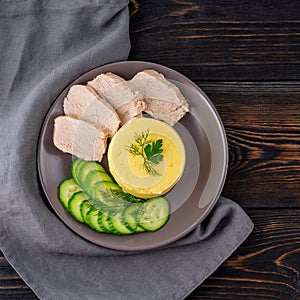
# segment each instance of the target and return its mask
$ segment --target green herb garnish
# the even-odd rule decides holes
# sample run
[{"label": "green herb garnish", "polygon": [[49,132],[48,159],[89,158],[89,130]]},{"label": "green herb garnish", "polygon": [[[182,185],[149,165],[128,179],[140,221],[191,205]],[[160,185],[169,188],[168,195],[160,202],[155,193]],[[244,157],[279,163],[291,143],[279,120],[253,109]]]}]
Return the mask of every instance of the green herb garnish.
[{"label": "green herb garnish", "polygon": [[163,161],[163,154],[162,156],[163,148],[162,150],[163,141],[162,139],[154,140],[149,139],[149,130],[145,130],[140,134],[135,134],[135,138],[134,142],[129,145],[131,146],[126,146],[126,150],[131,154],[135,156],[142,156],[144,160],[143,165],[144,170],[145,169],[146,173],[151,175],[156,176],[160,175],[155,168],[159,163]]},{"label": "green herb garnish", "polygon": [[113,195],[124,200],[129,201],[127,202],[132,202],[137,203],[142,202],[144,201],[130,194],[125,192],[121,189],[112,189],[111,191]]}]

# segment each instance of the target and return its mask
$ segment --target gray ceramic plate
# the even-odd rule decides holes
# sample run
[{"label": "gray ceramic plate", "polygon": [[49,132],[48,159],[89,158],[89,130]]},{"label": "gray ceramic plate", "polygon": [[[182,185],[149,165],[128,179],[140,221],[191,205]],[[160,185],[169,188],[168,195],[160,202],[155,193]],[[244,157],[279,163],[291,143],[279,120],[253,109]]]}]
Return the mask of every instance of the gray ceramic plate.
[{"label": "gray ceramic plate", "polygon": [[182,92],[189,102],[190,112],[174,127],[182,138],[185,145],[187,157],[184,174],[181,179],[173,189],[165,195],[170,204],[171,210],[170,218],[165,226],[156,232],[139,233],[127,236],[121,236],[103,233],[97,233],[87,226],[76,221],[66,212],[59,200],[57,194],[59,184],[62,180],[71,176],[70,170],[72,159],[72,155],[64,154],[55,147],[52,140],[53,128],[53,121],[56,116],[63,114],[62,103],[70,86],[66,87],[52,105],[45,119],[42,127],[39,141],[37,158],[38,170],[42,187],[49,202],[60,219],[75,232],[82,237],[96,244],[113,249],[124,250],[146,250],[166,245],[182,237],[188,233],[204,220],[215,204],[222,190],[227,172],[228,156],[227,143],[224,129],[220,118],[212,103],[200,88],[183,75],[169,68],[153,63],[136,61],[114,63],[94,69],[80,77],[71,84],[84,84],[99,74],[105,72],[113,72],[127,79],[132,78],[136,73],[145,69],[154,69],[163,74],[180,88]]}]

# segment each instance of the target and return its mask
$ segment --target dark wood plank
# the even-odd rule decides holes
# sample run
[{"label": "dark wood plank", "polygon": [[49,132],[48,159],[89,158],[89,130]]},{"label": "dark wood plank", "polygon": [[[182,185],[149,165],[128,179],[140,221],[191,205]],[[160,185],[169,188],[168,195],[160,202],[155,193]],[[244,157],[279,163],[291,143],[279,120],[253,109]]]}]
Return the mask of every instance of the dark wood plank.
[{"label": "dark wood plank", "polygon": [[31,300],[38,299],[32,291],[24,282],[10,265],[0,251],[0,299],[3,300],[9,299],[13,300],[24,299],[29,299]]},{"label": "dark wood plank", "polygon": [[255,224],[255,228],[253,232],[246,242],[208,279],[187,298],[188,300],[197,299],[237,299],[258,300],[256,299],[273,300],[277,299],[292,300],[300,299],[300,210],[271,210],[267,212],[263,210],[247,210]]},{"label": "dark wood plank", "polygon": [[160,63],[175,68],[198,81],[230,81],[241,81],[295,80],[299,79],[300,61],[300,23],[299,18],[300,4],[298,0],[283,1],[277,0],[271,1],[260,1],[256,3],[252,1],[213,1],[209,0],[193,1],[132,1],[131,33],[132,47],[130,60],[144,60]]},{"label": "dark wood plank", "polygon": [[266,83],[254,82],[242,83],[238,82],[216,83],[205,83],[197,82],[210,98],[218,110],[224,124],[228,140],[230,157],[228,174],[223,194],[228,197],[233,199],[245,207],[300,207],[300,86],[300,82],[272,82]]},{"label": "dark wood plank", "polygon": [[[255,228],[252,234],[222,266],[187,298],[188,300],[195,299],[243,299],[248,300],[261,299],[270,300],[279,299],[292,300],[299,299],[300,293],[300,210],[264,210],[248,209],[247,211],[255,224]],[[37,299],[9,265],[4,258],[0,256],[0,299]]]}]

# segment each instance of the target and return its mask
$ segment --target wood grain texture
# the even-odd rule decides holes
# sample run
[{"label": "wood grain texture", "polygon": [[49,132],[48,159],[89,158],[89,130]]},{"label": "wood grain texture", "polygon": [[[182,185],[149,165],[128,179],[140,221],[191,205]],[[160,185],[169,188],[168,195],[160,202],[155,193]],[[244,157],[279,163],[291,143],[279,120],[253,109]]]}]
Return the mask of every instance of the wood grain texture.
[{"label": "wood grain texture", "polygon": [[3,255],[0,250],[0,300],[9,299],[13,300],[16,299],[29,299],[31,300],[38,299],[32,291],[24,282],[15,271],[9,264]]},{"label": "wood grain texture", "polygon": [[166,65],[175,68],[189,76],[193,74],[193,79],[197,81],[229,81],[244,80],[248,81],[287,80],[295,80],[299,79],[300,49],[300,22],[299,18],[300,4],[298,0],[284,2],[279,0],[269,1],[212,1],[208,0],[194,1],[156,1],[135,1],[135,13],[131,19],[131,32],[132,48],[130,59],[135,59],[156,62],[162,62]]},{"label": "wood grain texture", "polygon": [[247,210],[256,227],[251,235],[230,259],[188,297],[187,300],[198,299],[240,299],[255,300],[260,299],[269,300],[273,299],[290,300],[300,299],[300,210],[271,210],[267,212],[264,210]]},{"label": "wood grain texture", "polygon": [[206,92],[219,112],[225,127],[229,146],[229,165],[228,174],[223,194],[235,200],[244,207],[300,207],[300,189],[299,185],[300,179],[300,82],[270,82],[266,83],[256,82],[242,82],[204,83],[198,82],[199,86]]},{"label": "wood grain texture", "polygon": [[[279,210],[275,209],[266,211],[264,210],[248,209],[247,212],[254,222],[255,226],[253,233],[221,267],[208,279],[189,296],[186,300],[199,299],[240,299],[251,300],[262,299],[269,300],[273,299],[292,300],[299,299],[300,293],[300,210]],[[31,291],[23,282],[9,265],[4,258],[0,256],[0,299],[37,299]]]}]

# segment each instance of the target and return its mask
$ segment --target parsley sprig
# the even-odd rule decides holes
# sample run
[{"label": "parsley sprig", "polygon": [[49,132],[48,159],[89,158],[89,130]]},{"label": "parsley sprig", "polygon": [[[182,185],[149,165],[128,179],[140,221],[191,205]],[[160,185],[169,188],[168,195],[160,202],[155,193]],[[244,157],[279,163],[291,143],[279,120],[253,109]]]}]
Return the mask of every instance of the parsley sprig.
[{"label": "parsley sprig", "polygon": [[139,134],[136,133],[134,142],[131,143],[130,146],[126,146],[126,150],[131,154],[135,156],[142,156],[144,160],[143,163],[143,168],[145,169],[146,173],[151,175],[156,176],[160,175],[155,168],[159,163],[163,161],[163,148],[162,150],[163,143],[163,139],[153,140],[149,138],[149,129]]}]

